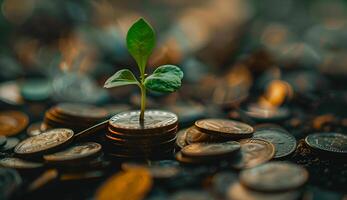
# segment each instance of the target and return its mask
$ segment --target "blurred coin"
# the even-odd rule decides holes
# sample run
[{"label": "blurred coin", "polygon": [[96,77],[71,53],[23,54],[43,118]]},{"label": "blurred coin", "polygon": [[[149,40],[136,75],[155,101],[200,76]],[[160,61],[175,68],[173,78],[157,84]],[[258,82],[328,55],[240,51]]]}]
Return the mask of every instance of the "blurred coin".
[{"label": "blurred coin", "polygon": [[124,171],[120,172],[115,175],[111,177],[97,189],[95,197],[96,200],[109,200],[113,199],[122,200],[139,200],[143,199],[150,190],[152,186],[152,179],[149,171],[143,168],[134,168]]},{"label": "blurred coin", "polygon": [[27,100],[34,101],[41,101],[49,98],[52,93],[52,88],[50,83],[47,79],[43,79],[35,78],[37,79],[33,79],[25,80],[25,81],[21,83],[20,90],[20,92],[23,98]]},{"label": "blurred coin", "polygon": [[48,131],[36,136],[30,137],[22,141],[15,147],[14,152],[19,155],[27,155],[40,154],[54,149],[63,146],[61,145],[66,145],[70,142],[73,137],[74,133],[71,129],[66,129],[61,128],[57,129],[52,129]]},{"label": "blurred coin", "polygon": [[202,119],[204,120],[199,120],[195,122],[195,126],[199,129],[205,133],[212,134],[222,137],[236,138],[240,139],[241,138],[246,138],[251,137],[251,136],[253,132],[253,128],[247,124],[236,121],[224,119]]},{"label": "blurred coin", "polygon": [[186,132],[186,141],[188,144],[199,143],[211,143],[215,142],[222,141],[222,138],[218,137],[217,136],[204,133],[194,126],[188,128]]},{"label": "blurred coin", "polygon": [[5,82],[0,84],[0,100],[5,102],[11,105],[22,105],[24,102],[21,95],[20,94],[20,90],[17,82],[15,81],[8,81],[10,82]]},{"label": "blurred coin", "polygon": [[343,155],[347,154],[347,136],[343,134],[339,133],[317,133],[309,135],[305,138],[305,142],[312,148],[319,151],[327,153],[331,153],[335,155]]},{"label": "blurred coin", "polygon": [[213,190],[224,199],[225,199],[229,188],[232,184],[238,181],[238,175],[235,173],[227,171],[229,172],[224,171],[226,172],[219,172],[213,176],[212,181],[211,179]]},{"label": "blurred coin", "polygon": [[24,113],[17,111],[2,111],[4,112],[0,112],[0,135],[11,136],[15,135],[21,132],[27,126],[29,121],[28,116]]},{"label": "blurred coin", "polygon": [[106,118],[108,113],[107,112],[105,109],[97,107],[87,104],[67,103],[60,103],[62,104],[58,104],[55,108],[60,114],[66,115],[72,117],[81,117],[97,119],[102,119]]},{"label": "blurred coin", "polygon": [[17,158],[11,157],[6,158],[0,159],[0,166],[7,168],[11,168],[20,170],[21,169],[35,169],[43,167],[43,164],[41,163],[33,162],[24,160]]},{"label": "blurred coin", "polygon": [[179,152],[177,152],[175,156],[176,160],[180,162],[180,163],[187,164],[194,164],[207,163],[211,161],[211,158],[210,160],[206,159],[196,158],[184,156],[180,150]]},{"label": "blurred coin", "polygon": [[181,149],[187,145],[186,140],[186,130],[188,129],[183,129],[181,130],[177,133],[176,146],[180,148]]},{"label": "blurred coin", "polygon": [[253,138],[258,139],[262,139],[271,142],[275,147],[275,153],[274,158],[281,158],[289,155],[295,151],[296,147],[296,140],[294,136],[287,132],[283,129],[275,128],[270,128],[266,129],[256,130],[253,135]]},{"label": "blurred coin", "polygon": [[100,153],[102,147],[100,144],[93,142],[86,142],[88,143],[83,143],[75,145],[66,149],[62,151],[47,155],[42,156],[46,161],[51,162],[74,162],[83,159],[96,156]]},{"label": "blurred coin", "polygon": [[35,136],[41,134],[44,130],[42,128],[42,122],[35,122],[37,123],[30,124],[27,129],[27,134],[30,136]]},{"label": "blurred coin", "polygon": [[257,166],[253,168],[242,171],[240,175],[240,182],[245,186],[254,190],[265,192],[281,192],[295,189],[300,187],[306,183],[308,179],[308,172],[302,167],[298,165],[287,162],[271,162],[261,165]]},{"label": "blurred coin", "polygon": [[130,110],[132,108],[129,105],[125,104],[111,104],[103,106],[103,110],[104,108],[107,112],[109,117],[111,117],[116,114],[126,111]]},{"label": "blurred coin", "polygon": [[6,144],[7,140],[8,139],[4,136],[0,135],[0,148]]},{"label": "blurred coin", "polygon": [[180,172],[181,172],[179,167],[174,165],[175,166],[162,165],[154,164],[149,165],[134,163],[121,163],[123,164],[121,166],[123,170],[125,170],[138,167],[146,168],[154,179],[167,179],[176,177]]},{"label": "blurred coin", "polygon": [[18,172],[12,169],[2,168],[0,168],[0,199],[2,200],[6,200],[11,199],[11,197],[16,191],[20,186],[22,184],[22,180]]},{"label": "blurred coin", "polygon": [[169,197],[169,200],[211,200],[215,199],[207,192],[202,190],[182,190],[184,191],[179,191],[173,194]]},{"label": "blurred coin", "polygon": [[213,143],[209,144],[203,143],[199,143],[191,144],[186,146],[181,150],[182,152],[185,156],[194,157],[200,157],[204,158],[209,157],[213,157],[224,156],[229,155],[234,153],[240,149],[240,143],[239,143],[235,141],[227,141],[229,142],[217,143]]},{"label": "blurred coin", "polygon": [[269,107],[261,106],[258,104],[250,104],[243,112],[248,116],[253,119],[257,121],[265,122],[270,121],[278,121],[286,119],[290,116],[290,112],[287,108],[283,107]]},{"label": "blurred coin", "polygon": [[231,166],[237,169],[249,168],[254,167],[261,164],[266,162],[272,159],[274,155],[275,151],[274,145],[267,141],[259,139],[244,139],[239,141],[241,147],[240,151],[237,155],[232,161],[231,159]]},{"label": "blurred coin", "polygon": [[235,183],[229,188],[228,193],[228,199],[235,200],[295,200],[299,199],[300,195],[300,192],[294,190],[294,191],[275,193],[263,193],[247,189],[239,183]]},{"label": "blurred coin", "polygon": [[16,147],[16,145],[20,142],[19,139],[12,137],[11,138],[7,138],[6,144],[1,147],[0,148],[0,152],[9,151]]},{"label": "blurred coin", "polygon": [[139,120],[140,111],[132,111],[120,113],[114,116],[110,120],[110,125],[115,131],[123,133],[132,134],[141,134],[166,131],[171,129],[177,125],[178,120],[177,116],[173,113],[164,111],[156,110],[146,110],[145,115],[144,123],[142,126]]}]

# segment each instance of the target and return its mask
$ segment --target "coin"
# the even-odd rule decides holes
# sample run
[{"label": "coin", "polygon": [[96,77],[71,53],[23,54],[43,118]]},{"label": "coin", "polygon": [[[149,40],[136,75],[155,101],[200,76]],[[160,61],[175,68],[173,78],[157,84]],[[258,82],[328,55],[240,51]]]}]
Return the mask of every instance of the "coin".
[{"label": "coin", "polygon": [[36,136],[30,137],[24,140],[17,145],[14,150],[15,153],[21,155],[26,155],[39,154],[52,150],[61,146],[69,143],[73,137],[74,133],[71,129],[65,129],[59,128],[57,129],[52,129],[48,131]]},{"label": "coin", "polygon": [[167,138],[171,139],[176,136],[177,128],[178,127],[175,127],[172,129],[166,131],[158,132],[154,132],[150,134],[129,134],[117,132],[113,130],[109,127],[108,129],[108,133],[106,135],[116,138],[120,139],[129,140],[153,140]]},{"label": "coin", "polygon": [[188,128],[186,132],[186,141],[188,144],[199,143],[206,143],[210,142],[211,143],[219,141],[222,141],[222,138],[216,137],[218,136],[211,135],[204,133],[194,126],[193,126],[189,128]]},{"label": "coin", "polygon": [[152,186],[153,182],[150,173],[147,169],[141,168],[133,168],[125,171],[120,172],[108,179],[97,191],[95,197],[96,200],[109,200],[113,199],[122,200],[139,200],[143,199],[150,190]]},{"label": "coin", "polygon": [[145,115],[144,124],[141,124],[139,120],[140,111],[135,111],[123,112],[118,114],[114,116],[110,119],[110,125],[112,129],[118,132],[130,134],[143,134],[156,132],[160,132],[171,129],[177,125],[178,120],[177,116],[173,113],[164,111],[156,110],[149,110],[145,111]]},{"label": "coin", "polygon": [[188,129],[182,129],[184,130],[180,130],[177,134],[176,144],[178,148],[179,147],[181,149],[187,145],[186,140],[186,130]]},{"label": "coin", "polygon": [[223,137],[236,138],[240,139],[241,138],[246,138],[251,137],[251,136],[253,132],[253,128],[247,124],[236,121],[224,119],[202,119],[204,120],[199,120],[195,122],[195,126],[199,129],[205,133],[212,134]]},{"label": "coin", "polygon": [[183,155],[181,151],[177,152],[175,156],[176,160],[180,162],[180,163],[187,164],[198,164],[203,163],[205,164],[211,161],[212,160],[198,158],[188,157]]},{"label": "coin", "polygon": [[6,144],[7,140],[8,139],[4,136],[0,135],[0,147],[1,147]]},{"label": "coin", "polygon": [[7,138],[6,144],[1,147],[0,148],[0,152],[9,151],[16,147],[16,146],[19,142],[19,139],[12,137],[11,138]]},{"label": "coin", "polygon": [[28,79],[21,83],[20,92],[23,98],[27,100],[34,101],[41,101],[49,98],[52,93],[52,89],[51,84],[49,81],[49,80],[37,78],[31,78],[33,79]]},{"label": "coin", "polygon": [[27,129],[27,134],[30,136],[35,136],[40,134],[45,130],[42,130],[42,122],[35,122],[37,123],[30,124]]},{"label": "coin", "polygon": [[241,148],[235,159],[234,158],[231,162],[231,166],[237,169],[249,168],[254,167],[261,164],[266,162],[273,158],[275,150],[274,145],[267,141],[259,139],[244,139],[239,141]]},{"label": "coin", "polygon": [[201,190],[182,190],[184,191],[179,191],[173,194],[169,197],[169,200],[213,200],[214,198],[208,192]]},{"label": "coin", "polygon": [[242,171],[240,175],[240,182],[245,186],[254,190],[265,192],[281,192],[295,189],[300,187],[306,183],[308,179],[308,172],[302,167],[298,165],[287,162],[280,162],[271,162],[260,165],[253,168]]},{"label": "coin", "polygon": [[62,104],[58,104],[55,108],[60,114],[66,115],[70,117],[81,117],[99,119],[104,119],[108,115],[107,111],[101,108],[96,107],[91,105],[86,104],[70,103],[60,103]]},{"label": "coin", "polygon": [[266,129],[256,130],[253,135],[253,138],[258,139],[262,139],[271,142],[275,147],[275,153],[274,158],[281,158],[289,155],[295,151],[296,147],[296,140],[294,136],[287,132],[283,129],[275,128],[268,128]]},{"label": "coin", "polygon": [[245,111],[244,111],[246,115],[257,121],[264,121],[262,122],[271,121],[278,121],[286,119],[290,116],[290,110],[285,107],[263,107],[258,104],[250,104],[246,109]]},{"label": "coin", "polygon": [[3,200],[10,199],[11,197],[16,191],[20,186],[22,184],[22,180],[20,176],[16,170],[5,168],[0,168],[0,199]]},{"label": "coin", "polygon": [[24,113],[17,111],[3,111],[5,112],[0,112],[0,135],[8,136],[12,136],[17,134],[24,130],[26,126],[27,126],[29,121],[28,116]]},{"label": "coin", "polygon": [[240,149],[240,145],[238,142],[234,141],[227,141],[229,142],[217,143],[212,143],[208,144],[204,143],[196,143],[185,146],[181,151],[185,156],[194,157],[204,157],[202,158],[211,157],[226,156],[234,153]]},{"label": "coin", "polygon": [[312,148],[319,151],[327,153],[331,153],[335,155],[343,155],[347,153],[347,136],[343,134],[339,133],[317,133],[309,135],[305,138],[305,142]]},{"label": "coin", "polygon": [[225,199],[226,196],[229,188],[232,184],[238,181],[238,176],[236,173],[227,171],[223,171],[225,172],[219,172],[213,176],[212,180],[211,181],[213,190],[224,199]]},{"label": "coin", "polygon": [[77,144],[62,151],[47,155],[42,156],[46,161],[51,162],[61,162],[76,161],[98,155],[98,153],[100,153],[102,147],[100,144],[93,142],[89,142],[85,143]]},{"label": "coin", "polygon": [[43,164],[41,163],[33,162],[24,160],[17,158],[11,157],[6,158],[0,159],[0,166],[8,168],[21,169],[37,169],[43,167]]},{"label": "coin", "polygon": [[176,165],[162,165],[154,163],[149,165],[137,163],[131,163],[127,162],[121,164],[122,169],[125,170],[138,167],[145,168],[149,171],[153,179],[167,179],[176,177],[181,171],[179,167]]},{"label": "coin", "polygon": [[239,200],[295,200],[299,199],[300,195],[300,192],[294,190],[294,191],[283,192],[277,193],[267,193],[259,192],[247,189],[238,182],[236,183],[235,183],[229,188],[228,193],[228,199]]}]

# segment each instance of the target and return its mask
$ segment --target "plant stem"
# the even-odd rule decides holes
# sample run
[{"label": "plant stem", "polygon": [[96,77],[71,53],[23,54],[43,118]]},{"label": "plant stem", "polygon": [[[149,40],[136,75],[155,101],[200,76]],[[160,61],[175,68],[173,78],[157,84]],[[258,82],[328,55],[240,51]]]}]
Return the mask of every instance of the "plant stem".
[{"label": "plant stem", "polygon": [[146,103],[146,90],[145,86],[141,83],[140,87],[141,91],[141,108],[140,119],[140,123],[143,123],[144,121],[144,115]]}]

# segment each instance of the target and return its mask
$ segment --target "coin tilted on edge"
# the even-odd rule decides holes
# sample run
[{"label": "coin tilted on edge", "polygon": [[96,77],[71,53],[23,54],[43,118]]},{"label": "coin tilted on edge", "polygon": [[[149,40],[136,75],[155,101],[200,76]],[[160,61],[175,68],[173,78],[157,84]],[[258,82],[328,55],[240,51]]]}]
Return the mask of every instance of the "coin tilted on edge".
[{"label": "coin tilted on edge", "polygon": [[42,156],[44,159],[49,162],[63,162],[74,161],[78,160],[95,156],[99,153],[100,153],[102,147],[100,144],[93,142],[86,142],[88,143],[84,143],[78,144],[68,148],[65,150],[51,154]]},{"label": "coin tilted on edge", "polygon": [[295,151],[297,143],[295,137],[290,134],[283,129],[275,128],[270,128],[266,129],[256,130],[253,135],[253,138],[258,139],[262,139],[271,142],[275,147],[275,153],[274,158],[281,158],[287,156],[291,154]]},{"label": "coin tilted on edge", "polygon": [[186,133],[187,129],[183,129],[181,130],[177,133],[176,146],[180,148],[178,149],[181,149],[187,145],[186,140]]},{"label": "coin tilted on edge", "polygon": [[109,123],[113,130],[124,133],[133,134],[143,134],[163,131],[172,129],[176,126],[178,122],[178,118],[176,114],[170,112],[155,110],[149,110],[145,111],[145,115],[144,124],[141,124],[139,120],[140,111],[134,111],[124,112],[117,114],[110,119]]},{"label": "coin tilted on edge", "polygon": [[260,165],[253,168],[242,171],[240,175],[240,182],[245,186],[254,190],[265,192],[276,192],[287,191],[291,190],[296,189],[302,186],[307,182],[308,178],[308,173],[305,168],[298,165],[287,162],[280,162],[271,162]]},{"label": "coin tilted on edge", "polygon": [[9,136],[13,136],[19,133],[25,129],[28,124],[29,120],[27,115],[24,113],[17,111],[3,111],[5,112],[0,112],[0,135]]},{"label": "coin tilted on edge", "polygon": [[231,166],[237,169],[251,168],[266,162],[272,159],[274,155],[275,151],[275,148],[273,144],[267,141],[260,139],[244,139],[239,141],[240,145],[241,143],[241,148],[236,158],[231,161]]},{"label": "coin tilted on edge", "polygon": [[247,138],[251,136],[253,132],[254,131],[252,127],[244,123],[232,120],[222,119],[202,119],[204,120],[199,120],[195,122],[195,126],[199,129],[205,133],[212,134],[223,137],[236,138],[236,139]]},{"label": "coin tilted on edge", "polygon": [[346,135],[339,133],[317,133],[309,135],[305,138],[305,142],[312,148],[319,151],[336,155],[343,155],[347,154],[347,135]]},{"label": "coin tilted on edge", "polygon": [[203,143],[196,143],[185,146],[181,151],[185,156],[194,157],[203,157],[201,158],[209,157],[213,157],[224,156],[229,155],[234,153],[240,149],[240,143],[239,143],[235,141],[227,141],[229,142],[217,143],[209,143],[211,144]]},{"label": "coin tilted on edge", "polygon": [[28,155],[41,154],[51,150],[67,144],[72,140],[74,133],[71,129],[68,129],[59,128],[55,129],[52,129],[39,135],[27,138],[21,142],[15,147],[14,152],[19,155]]},{"label": "coin tilted on edge", "polygon": [[43,167],[43,165],[42,163],[38,163],[29,161],[23,160],[19,158],[11,157],[6,158],[0,159],[0,166],[8,168],[19,169],[35,169]]}]

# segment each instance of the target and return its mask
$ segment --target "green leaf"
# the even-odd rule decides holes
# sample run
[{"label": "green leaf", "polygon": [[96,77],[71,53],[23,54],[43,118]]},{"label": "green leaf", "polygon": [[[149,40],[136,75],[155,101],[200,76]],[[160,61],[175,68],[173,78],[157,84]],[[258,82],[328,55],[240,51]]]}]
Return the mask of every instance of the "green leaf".
[{"label": "green leaf", "polygon": [[114,75],[107,79],[107,80],[104,85],[105,88],[109,88],[121,86],[126,85],[136,84],[138,85],[139,83],[133,74],[129,69],[122,69],[124,70],[120,70],[114,74]]},{"label": "green leaf", "polygon": [[139,67],[141,74],[145,74],[145,69],[148,58],[150,56],[155,45],[155,34],[151,26],[142,18],[141,18],[133,24],[128,31],[126,41],[128,50],[132,56],[133,56],[137,63]]},{"label": "green leaf", "polygon": [[175,91],[180,88],[181,84],[181,81],[183,77],[184,76],[182,71],[177,66],[171,65],[165,65],[158,67],[153,73],[153,74],[149,76],[145,79],[144,84],[146,88],[155,91],[165,93],[170,93]]}]

